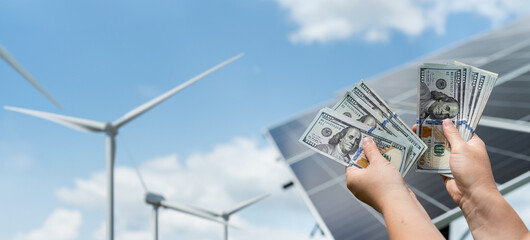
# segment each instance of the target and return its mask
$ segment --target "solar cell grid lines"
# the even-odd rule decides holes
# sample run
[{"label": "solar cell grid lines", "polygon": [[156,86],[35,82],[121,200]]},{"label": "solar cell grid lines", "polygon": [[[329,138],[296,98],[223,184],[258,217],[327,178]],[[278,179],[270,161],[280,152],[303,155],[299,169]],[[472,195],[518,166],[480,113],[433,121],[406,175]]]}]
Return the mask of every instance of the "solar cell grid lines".
[{"label": "solar cell grid lines", "polygon": [[[418,60],[405,64],[401,67],[366,81],[374,90],[391,104],[409,126],[415,123],[417,67],[421,62],[435,62],[446,63],[456,60],[498,73],[500,77],[483,114],[483,120],[476,130],[487,146],[495,179],[500,189],[512,189],[529,181],[528,173],[530,169],[530,150],[527,145],[530,140],[529,124],[522,125],[530,120],[530,42],[530,18],[526,18]],[[268,129],[267,135],[282,156],[290,170],[295,183],[327,238],[334,239],[388,239],[387,232],[381,218],[368,207],[355,199],[345,186],[344,168],[323,156],[315,154],[297,142],[298,139],[317,112],[323,106],[317,106],[312,110]],[[447,226],[452,220],[459,216],[456,205],[446,192],[445,187],[438,176],[410,171],[405,180],[435,223],[439,228]]]}]

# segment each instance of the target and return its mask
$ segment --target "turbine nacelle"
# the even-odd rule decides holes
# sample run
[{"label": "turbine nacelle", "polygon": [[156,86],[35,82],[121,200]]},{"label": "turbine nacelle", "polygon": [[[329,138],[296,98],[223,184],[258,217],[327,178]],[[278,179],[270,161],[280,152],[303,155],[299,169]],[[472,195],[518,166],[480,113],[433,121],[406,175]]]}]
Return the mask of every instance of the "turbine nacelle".
[{"label": "turbine nacelle", "polygon": [[156,207],[157,207],[161,206],[162,202],[163,201],[167,200],[161,195],[149,192],[148,192],[145,199],[146,203],[150,204]]},{"label": "turbine nacelle", "polygon": [[113,125],[111,122],[107,122],[106,121],[105,126],[103,130],[107,135],[112,136],[116,136],[118,133],[118,128],[114,126]]}]

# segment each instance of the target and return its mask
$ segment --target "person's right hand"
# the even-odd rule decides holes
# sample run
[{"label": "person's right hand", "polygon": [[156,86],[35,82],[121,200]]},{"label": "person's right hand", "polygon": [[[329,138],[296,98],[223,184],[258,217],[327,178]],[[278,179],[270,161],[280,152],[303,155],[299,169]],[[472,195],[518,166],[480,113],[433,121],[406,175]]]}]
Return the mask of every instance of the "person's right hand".
[{"label": "person's right hand", "polygon": [[[471,198],[475,195],[479,195],[490,192],[494,193],[498,193],[496,185],[493,176],[489,159],[484,142],[475,134],[468,142],[465,142],[456,128],[450,119],[443,120],[443,131],[445,136],[450,143],[451,149],[450,166],[454,179],[442,176],[447,190],[449,194],[460,208],[465,201]],[[412,128],[415,132],[416,125]]]},{"label": "person's right hand", "polygon": [[442,176],[447,190],[449,194],[461,209],[474,239],[521,239],[529,232],[524,223],[514,210],[506,201],[497,189],[493,176],[489,159],[484,142],[475,134],[468,142],[465,142],[450,119],[443,120],[443,132],[451,147],[450,166],[454,179]]},{"label": "person's right hand", "polygon": [[464,201],[472,197],[476,193],[478,194],[491,191],[497,193],[498,191],[492,173],[490,162],[484,142],[474,133],[472,137],[468,142],[464,141],[459,132],[450,119],[446,119],[443,123],[443,131],[451,146],[450,166],[454,179],[443,176],[444,181],[449,195],[454,199],[455,203],[461,207]]}]

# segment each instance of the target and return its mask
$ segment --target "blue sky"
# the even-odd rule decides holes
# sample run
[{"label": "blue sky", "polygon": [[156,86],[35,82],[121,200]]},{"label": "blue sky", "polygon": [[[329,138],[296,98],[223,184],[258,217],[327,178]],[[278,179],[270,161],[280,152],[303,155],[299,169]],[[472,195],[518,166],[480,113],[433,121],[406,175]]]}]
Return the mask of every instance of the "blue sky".
[{"label": "blue sky", "polygon": [[[511,21],[525,14],[529,6],[522,1],[488,1],[475,8],[477,1],[374,1],[370,2],[333,0],[326,4],[321,1],[272,0],[184,1],[7,1],[0,1],[0,42],[66,109],[60,111],[26,82],[4,62],[0,62],[0,104],[8,105],[103,121],[114,121],[130,110],[242,51],[246,55],[174,96],[121,129],[118,137],[117,166],[121,167],[122,188],[130,187],[130,192],[142,190],[131,170],[130,155],[137,162],[149,185],[172,199],[221,209],[266,191],[275,191],[288,177],[283,166],[274,161],[276,154],[261,135],[267,127],[334,97],[335,92],[364,78],[368,78]],[[101,175],[105,168],[104,135],[82,133],[47,121],[2,110],[0,114],[0,189],[6,197],[0,206],[0,239],[30,239],[44,236],[54,223],[63,220],[73,224],[65,239],[97,239],[105,218],[103,202],[97,197],[89,197],[101,190]],[[249,229],[246,233],[233,233],[241,239],[258,234],[265,236],[275,232],[285,239],[308,234],[314,221],[295,191],[277,193],[234,220]],[[149,223],[150,209],[143,203],[141,191],[130,196],[125,189],[117,203],[125,206],[117,215],[118,237],[132,239],[130,233],[140,240],[151,232]],[[178,213],[165,213],[165,227],[178,230],[162,230],[162,237],[170,238],[183,233],[190,238],[216,239],[222,228]],[[255,167],[262,168],[260,172],[237,175],[237,171],[251,171]],[[141,209],[138,215],[126,215],[129,209]],[[207,230],[195,232],[193,226],[204,225]]]}]

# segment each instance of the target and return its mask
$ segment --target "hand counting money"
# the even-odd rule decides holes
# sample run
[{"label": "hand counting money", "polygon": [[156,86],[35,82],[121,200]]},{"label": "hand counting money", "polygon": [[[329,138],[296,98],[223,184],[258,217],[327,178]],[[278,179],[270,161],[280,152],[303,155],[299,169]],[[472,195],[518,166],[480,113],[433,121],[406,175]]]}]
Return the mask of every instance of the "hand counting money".
[{"label": "hand counting money", "polygon": [[346,166],[355,166],[360,168],[364,168],[368,166],[368,162],[360,145],[360,141],[365,137],[369,137],[373,139],[385,158],[391,162],[397,169],[403,169],[404,160],[408,154],[408,148],[398,143],[399,139],[377,129],[368,126],[360,122],[352,121],[346,116],[327,108],[321,110],[300,139],[301,142],[324,155]]},{"label": "hand counting money", "polygon": [[452,64],[426,63],[418,67],[418,86],[417,133],[412,132],[411,128],[404,123],[397,113],[392,110],[388,104],[363,81],[356,84],[331,108],[324,108],[317,115],[298,141],[314,150],[346,166],[367,167],[369,162],[364,155],[360,142],[365,136],[373,139],[384,157],[405,176],[414,165],[416,171],[422,172],[439,173],[450,176],[451,172],[449,162],[451,151],[450,145],[443,132],[442,121],[447,118],[452,120],[462,136],[466,141],[470,139],[478,123],[497,78],[497,74],[458,62]]},{"label": "hand counting money", "polygon": [[362,81],[345,94],[343,98],[331,109],[326,108],[321,110],[302,136],[300,142],[318,152],[346,166],[355,166],[361,168],[367,167],[369,164],[360,145],[361,139],[365,137],[372,138],[385,158],[404,175],[414,164],[427,148],[423,141],[406,126],[396,113],[371,89]]},{"label": "hand counting money", "polygon": [[426,63],[418,67],[418,85],[417,134],[429,148],[417,163],[415,171],[438,173],[450,175],[449,161],[451,153],[451,148],[443,133],[442,121],[447,118],[451,119],[466,142],[470,139],[478,123],[497,78],[497,74],[458,62],[452,64],[438,64]]}]

